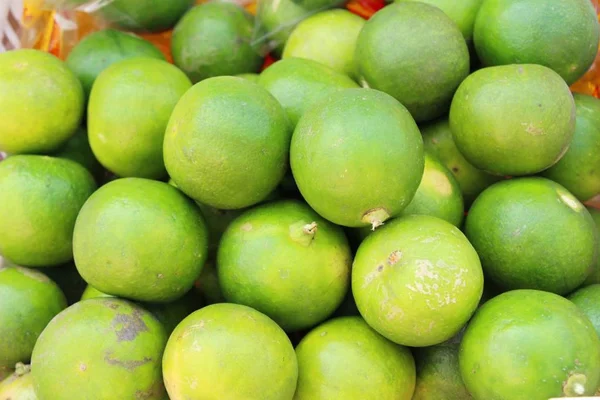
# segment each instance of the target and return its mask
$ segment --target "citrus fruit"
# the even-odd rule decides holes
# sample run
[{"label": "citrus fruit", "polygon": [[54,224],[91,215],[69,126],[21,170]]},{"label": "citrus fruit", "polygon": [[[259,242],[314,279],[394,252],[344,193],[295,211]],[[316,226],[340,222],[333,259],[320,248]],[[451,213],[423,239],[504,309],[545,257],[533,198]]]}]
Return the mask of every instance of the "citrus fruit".
[{"label": "citrus fruit", "polygon": [[253,25],[253,18],[242,7],[230,2],[208,2],[197,6],[185,14],[174,29],[171,44],[171,50],[174,62],[180,68],[195,82],[212,77],[224,75],[233,75],[258,71],[263,63],[262,57],[251,44]]},{"label": "citrus fruit", "polygon": [[88,171],[78,163],[65,159],[34,155],[17,155],[0,162],[0,239],[0,254],[19,265],[41,267],[58,265],[73,260],[72,245],[73,229],[77,215],[84,203],[96,188],[94,180]]},{"label": "citrus fruit", "polygon": [[436,156],[453,174],[461,189],[465,203],[469,206],[483,190],[499,180],[499,177],[489,174],[475,167],[465,159],[456,146],[454,142],[447,117],[434,122],[420,127],[423,138],[425,151]]},{"label": "citrus fruit", "polygon": [[276,187],[286,171],[291,131],[285,112],[274,97],[255,83],[237,77],[217,77],[198,83],[184,95],[173,111],[165,134],[164,151],[165,164],[170,176],[182,191],[197,201],[218,209],[240,209],[256,204],[268,196]]},{"label": "citrus fruit", "polygon": [[[598,243],[598,256],[597,261],[594,265],[594,267],[591,273],[588,277],[584,283],[587,284],[593,284],[597,283],[600,284],[600,240]],[[600,238],[600,210],[596,208],[591,207],[587,207],[588,210],[594,222],[594,223],[598,237]]]},{"label": "citrus fruit", "polygon": [[393,3],[378,11],[365,25],[358,37],[355,55],[358,75],[369,87],[383,91],[393,96],[407,108],[418,123],[439,117],[447,112],[454,93],[461,81],[467,77],[470,68],[469,53],[466,43],[460,31],[448,16],[438,8],[419,2]]},{"label": "citrus fruit", "polygon": [[446,221],[431,216],[413,215],[396,219],[377,229],[364,240],[359,247],[354,260],[352,272],[352,289],[359,311],[368,324],[385,337],[397,343],[413,347],[431,346],[446,341],[456,334],[469,319],[478,305],[483,289],[483,275],[478,255],[460,230]]},{"label": "citrus fruit", "polygon": [[87,98],[89,95],[93,84],[100,73],[109,66],[114,63],[126,59],[136,57],[145,57],[165,60],[163,53],[151,43],[143,39],[132,34],[119,31],[112,29],[106,29],[101,31],[93,32],[86,36],[73,47],[66,59],[66,64],[75,74],[79,79],[85,92]]},{"label": "citrus fruit", "polygon": [[[425,3],[437,7],[443,11],[457,26],[460,30],[468,44],[470,45],[472,41],[473,31],[476,17],[483,0],[464,0],[458,2],[454,0],[419,0]],[[413,1],[417,1],[415,0],[395,0],[396,2]]]},{"label": "citrus fruit", "polygon": [[290,160],[293,175],[300,191],[310,206],[323,217],[339,225],[351,227],[372,226],[377,227],[389,218],[399,214],[408,204],[416,192],[423,174],[424,160],[422,139],[418,128],[410,114],[397,100],[382,92],[370,89],[346,89],[331,94],[315,104],[305,112],[295,129],[291,143]]},{"label": "citrus fruit", "polygon": [[489,301],[479,309],[466,329],[459,352],[459,363],[462,377],[468,390],[475,400],[493,399],[504,400],[544,400],[557,397],[573,397],[594,394],[600,383],[600,341],[590,321],[573,303],[555,294],[534,290],[514,290],[500,295]]},{"label": "citrus fruit", "polygon": [[168,302],[181,297],[192,287],[206,260],[208,243],[206,227],[201,214],[195,204],[176,189],[165,183],[139,178],[123,178],[106,184],[93,194],[83,207],[76,221],[73,238],[73,249],[76,266],[82,277],[90,284],[102,292],[135,300],[154,302]]},{"label": "citrus fruit", "polygon": [[167,337],[161,323],[150,313],[128,301],[112,298],[86,300],[75,304],[66,309],[50,322],[37,341],[33,352],[31,366],[35,391],[40,399],[67,400],[73,399],[73,394],[77,393],[80,398],[93,398],[99,400],[130,399],[164,400],[165,394],[161,371],[161,360]]},{"label": "citrus fruit", "polygon": [[166,176],[162,153],[165,130],[171,114],[180,98],[192,85],[186,75],[177,68],[165,61],[145,58],[132,58],[115,63],[104,70],[96,80],[90,96],[88,108],[88,126],[90,145],[97,159],[109,170],[121,177],[137,177],[158,179]]},{"label": "citrus fruit", "polygon": [[598,335],[600,336],[600,284],[593,284],[579,289],[568,296],[568,299],[572,301],[588,318],[592,323]]},{"label": "citrus fruit", "polygon": [[476,18],[474,29],[474,43],[478,55],[485,65],[522,64],[541,64],[554,70],[570,85],[582,77],[594,61],[598,49],[599,37],[599,30],[597,18],[593,5],[589,0],[570,0],[556,1],[534,0],[486,0],[482,4]]},{"label": "citrus fruit", "polygon": [[35,393],[29,365],[19,364],[17,366],[18,371],[14,373],[2,381],[0,381],[0,399],[5,400],[39,400]]},{"label": "citrus fruit", "polygon": [[414,353],[416,368],[416,379],[415,392],[411,400],[462,400],[471,399],[460,374],[458,355],[459,349],[459,342],[450,339],[450,341],[429,347],[415,349]]},{"label": "citrus fruit", "polygon": [[289,36],[298,22],[310,15],[309,11],[304,9],[297,1],[291,0],[264,0],[257,3],[257,11],[256,20],[259,25],[260,30],[255,32],[254,38],[258,45],[267,46],[274,50],[275,55],[281,56],[287,40]]},{"label": "citrus fruit", "polygon": [[0,98],[0,151],[14,154],[23,153],[41,153],[54,151],[61,147],[76,131],[80,124],[84,109],[84,94],[80,82],[61,60],[50,54],[41,51],[29,49],[22,49],[0,53],[0,90],[3,94]]},{"label": "citrus fruit", "polygon": [[575,130],[575,104],[569,88],[559,75],[546,67],[530,64],[528,65],[511,65],[483,68],[473,73],[460,85],[452,102],[449,118],[450,127],[456,145],[465,158],[476,167],[500,175],[526,175],[539,172],[555,164],[566,152]]},{"label": "citrus fruit", "polygon": [[317,13],[308,17],[299,23],[291,33],[285,45],[282,57],[283,59],[294,57],[310,59],[328,66],[338,72],[352,77],[356,76],[354,61],[354,53],[358,36],[365,23],[364,19],[344,9],[335,9]]},{"label": "citrus fruit", "polygon": [[255,83],[257,83],[260,75],[257,73],[241,73],[243,74],[238,74],[236,75],[237,77],[246,79],[251,81]]},{"label": "citrus fruit", "polygon": [[337,72],[326,66],[312,60],[297,58],[287,58],[273,64],[260,74],[258,83],[270,92],[280,103],[286,111],[292,125],[295,126],[300,118],[308,108],[328,94],[347,88],[358,88],[358,85],[347,76]]},{"label": "citrus fruit", "polygon": [[156,32],[167,30],[174,26],[182,15],[195,3],[195,0],[171,0],[167,1],[159,0],[115,0],[109,4],[105,5],[100,9],[99,14],[106,20],[124,29],[145,32],[145,31]]},{"label": "citrus fruit", "polygon": [[103,167],[98,161],[92,151],[89,142],[87,131],[84,127],[80,127],[74,135],[56,152],[51,155],[60,158],[65,158],[77,162],[86,168],[96,179],[100,178],[104,171]]},{"label": "citrus fruit", "polygon": [[474,202],[466,219],[465,233],[479,254],[484,270],[491,280],[505,289],[538,289],[565,295],[583,283],[596,264],[598,250],[596,229],[589,213],[581,203],[562,186],[544,178],[530,177],[499,182],[486,189]]},{"label": "citrus fruit", "polygon": [[423,177],[415,195],[407,207],[403,210],[402,215],[429,215],[443,219],[460,228],[464,215],[464,206],[462,194],[459,186],[456,180],[452,174],[436,157],[426,153],[425,160]]},{"label": "citrus fruit", "polygon": [[0,267],[0,324],[0,372],[0,376],[4,376],[8,371],[12,370],[17,362],[28,362],[38,337],[52,318],[64,309],[67,305],[64,295],[56,284],[40,272],[20,267]]},{"label": "citrus fruit", "polygon": [[251,308],[241,305],[221,303],[208,306],[193,313],[181,322],[173,332],[167,344],[163,360],[164,381],[170,397],[174,399],[203,400],[241,398],[248,400],[268,400],[291,399],[294,395],[298,371],[294,349],[286,335],[277,324],[263,314]]},{"label": "citrus fruit", "polygon": [[227,229],[220,242],[217,259],[217,269],[220,287],[227,302],[247,305],[267,315],[286,331],[293,331],[310,327],[326,319],[341,303],[349,287],[351,260],[352,255],[342,229],[323,219],[303,203],[291,200],[269,203],[249,210],[236,219]]},{"label": "citrus fruit", "polygon": [[372,329],[359,317],[341,317],[326,322],[313,329],[302,340],[296,349],[299,373],[297,390],[294,399],[299,400],[323,400],[336,399],[359,400],[365,399],[392,400],[410,400],[415,386],[415,365],[410,350],[387,340]]},{"label": "citrus fruit", "polygon": [[574,97],[576,108],[576,126],[574,136],[566,153],[555,165],[543,172],[544,176],[562,185],[583,202],[600,193],[600,100],[594,97],[575,93]]},{"label": "citrus fruit", "polygon": [[[162,324],[168,336],[182,320],[199,307],[199,302],[192,290],[181,298],[169,303],[137,303],[143,308],[152,313]],[[81,297],[81,301],[96,298],[110,298],[114,296],[102,292],[88,284]]]},{"label": "citrus fruit", "polygon": [[87,284],[80,275],[73,261],[68,262],[68,263],[53,267],[48,267],[44,268],[43,273],[49,278],[56,283],[64,294],[69,305],[73,304],[81,299],[81,297],[87,286]]}]

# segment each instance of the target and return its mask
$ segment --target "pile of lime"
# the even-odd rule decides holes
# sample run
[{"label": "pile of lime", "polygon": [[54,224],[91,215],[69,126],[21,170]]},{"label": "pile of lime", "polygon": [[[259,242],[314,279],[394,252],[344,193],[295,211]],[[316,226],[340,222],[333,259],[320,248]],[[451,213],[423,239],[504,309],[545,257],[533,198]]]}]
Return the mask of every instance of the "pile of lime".
[{"label": "pile of lime", "polygon": [[[255,16],[235,3],[216,0],[193,6],[194,1],[117,0],[101,10],[114,27],[85,36],[64,61],[41,51],[26,49],[0,53],[0,153],[8,155],[0,164],[0,400],[527,400],[600,395],[600,212],[588,202],[600,193],[600,99],[569,90],[595,62],[600,33],[595,7],[587,0],[396,0],[365,20],[333,0],[259,0]],[[173,27],[171,64],[152,43],[119,29],[159,32]],[[263,67],[266,56],[278,59]]]}]

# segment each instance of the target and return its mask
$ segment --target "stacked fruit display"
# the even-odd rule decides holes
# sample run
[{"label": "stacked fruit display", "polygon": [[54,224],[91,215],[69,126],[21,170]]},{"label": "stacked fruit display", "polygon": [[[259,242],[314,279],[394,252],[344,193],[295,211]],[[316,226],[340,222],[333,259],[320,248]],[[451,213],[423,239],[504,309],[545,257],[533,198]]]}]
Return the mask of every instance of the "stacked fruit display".
[{"label": "stacked fruit display", "polygon": [[[109,28],[89,35],[63,61],[39,50],[23,49],[0,54],[0,150],[8,155],[0,164],[0,348],[0,400],[21,400],[390,399],[541,399],[595,395],[600,387],[600,320],[599,211],[584,204],[600,192],[600,99],[570,92],[569,86],[586,73],[596,57],[600,32],[594,8],[587,0],[429,0],[422,2],[403,0],[387,5],[366,20],[328,1],[259,1],[256,18],[235,3],[214,1],[189,8],[194,1],[163,3],[117,0],[102,12],[123,27],[173,28],[170,64],[160,50],[138,36]],[[267,50],[282,58],[264,69]]]}]

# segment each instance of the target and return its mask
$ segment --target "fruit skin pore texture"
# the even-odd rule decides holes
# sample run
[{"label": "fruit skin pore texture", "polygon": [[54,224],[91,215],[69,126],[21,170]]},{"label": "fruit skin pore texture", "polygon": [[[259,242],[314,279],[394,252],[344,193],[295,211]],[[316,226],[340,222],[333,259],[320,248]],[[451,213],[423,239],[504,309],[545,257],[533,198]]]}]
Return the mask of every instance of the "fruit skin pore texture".
[{"label": "fruit skin pore texture", "polygon": [[452,101],[449,118],[450,126],[456,146],[468,161],[478,168],[497,175],[513,176],[534,174],[552,166],[565,154],[575,131],[576,110],[574,100],[569,88],[559,75],[547,67],[530,64],[483,68],[473,73],[461,83]]},{"label": "fruit skin pore texture", "polygon": [[415,386],[415,364],[409,349],[389,341],[370,328],[361,317],[352,316],[332,319],[316,327],[305,336],[296,349],[299,367],[298,386],[294,400],[330,400],[334,399],[355,400],[373,399],[382,400],[410,400]]},{"label": "fruit skin pore texture", "polygon": [[466,329],[459,353],[459,363],[462,376],[467,388],[475,400],[544,400],[559,397],[593,396],[600,384],[600,339],[590,321],[574,304],[562,297],[551,293],[535,290],[514,290],[500,295],[488,301],[476,313]]},{"label": "fruit skin pore texture", "polygon": [[394,98],[382,92],[371,89],[346,89],[329,95],[306,111],[300,120],[293,134],[290,153],[291,168],[300,192],[311,207],[323,217],[339,225],[350,227],[379,226],[389,218],[399,214],[413,198],[421,180],[424,168],[424,155],[422,138],[415,122],[406,109]]},{"label": "fruit skin pore texture", "polygon": [[395,219],[377,229],[360,244],[354,260],[352,274],[352,291],[360,313],[369,325],[385,337],[399,344],[414,347],[423,347],[439,344],[456,335],[472,315],[479,303],[483,289],[483,274],[478,255],[461,231],[450,223],[435,217],[420,215],[412,215]]},{"label": "fruit skin pore texture", "polygon": [[202,400],[242,399],[249,400],[277,400],[292,399],[295,391],[298,373],[298,366],[293,346],[283,330],[274,322],[263,314],[251,308],[242,305],[222,303],[205,307],[191,314],[179,324],[168,341],[163,360],[164,381],[171,399]]},{"label": "fruit skin pore texture", "polygon": [[355,58],[359,80],[368,87],[386,92],[394,97],[408,109],[418,123],[438,118],[447,112],[455,90],[469,73],[470,64],[468,47],[460,31],[454,22],[437,7],[418,2],[402,2],[386,6],[367,21],[358,38],[356,47]]},{"label": "fruit skin pore texture", "polygon": [[256,204],[265,199],[277,186],[285,174],[291,137],[291,127],[283,108],[269,92],[258,85],[242,78],[224,76],[205,80],[193,86],[181,99],[173,111],[166,131],[164,145],[164,158],[167,171],[180,190],[198,202],[220,209],[240,209]]},{"label": "fruit skin pore texture", "polygon": [[584,282],[596,266],[598,249],[596,228],[593,220],[586,208],[562,186],[545,178],[529,177],[508,180],[494,184],[483,192],[473,204],[466,219],[465,233],[479,254],[486,276],[504,289],[532,289],[543,290],[563,295],[571,292]]}]

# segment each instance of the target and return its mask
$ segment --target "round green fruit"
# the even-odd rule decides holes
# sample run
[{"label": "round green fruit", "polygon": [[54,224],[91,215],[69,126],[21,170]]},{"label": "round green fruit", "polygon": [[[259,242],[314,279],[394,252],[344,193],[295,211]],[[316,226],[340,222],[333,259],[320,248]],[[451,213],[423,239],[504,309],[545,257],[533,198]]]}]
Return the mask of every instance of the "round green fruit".
[{"label": "round green fruit", "polygon": [[171,50],[174,62],[181,69],[195,82],[212,77],[224,75],[234,75],[243,73],[258,72],[263,62],[262,57],[251,44],[253,31],[253,18],[242,7],[230,2],[215,1],[202,4],[195,7],[182,18],[174,29],[171,44]]},{"label": "round green fruit", "polygon": [[397,343],[413,347],[431,346],[445,341],[456,335],[477,308],[483,289],[483,275],[479,257],[467,239],[458,228],[439,218],[421,215],[415,215],[398,218],[377,229],[360,244],[354,260],[352,272],[352,289],[359,311],[368,324],[385,337]]},{"label": "round green fruit", "polygon": [[581,94],[574,94],[576,109],[576,125],[574,136],[566,153],[555,165],[543,172],[544,176],[562,185],[580,200],[585,202],[600,193],[600,100],[594,97]]},{"label": "round green fruit", "polygon": [[94,32],[86,36],[73,47],[65,61],[67,66],[72,70],[79,79],[82,85],[87,99],[91,91],[93,84],[102,71],[112,64],[125,59],[136,57],[144,57],[165,60],[163,53],[151,43],[132,34],[110,29],[106,29],[100,31]]},{"label": "round green fruit", "polygon": [[423,143],[418,127],[405,107],[388,94],[372,89],[346,89],[331,94],[308,109],[300,120],[294,132],[291,145],[290,158],[292,172],[299,189],[309,205],[323,217],[339,225],[350,227],[372,226],[377,227],[389,218],[398,215],[408,204],[415,194],[423,175],[424,161]]},{"label": "round green fruit", "polygon": [[534,290],[514,290],[500,295],[489,301],[479,309],[466,329],[459,352],[459,365],[465,385],[475,400],[546,400],[550,398],[565,397],[592,396],[600,384],[600,339],[587,317],[571,302],[555,294]]},{"label": "round green fruit", "polygon": [[161,60],[142,58],[132,58],[115,63],[104,70],[96,80],[90,96],[88,108],[88,126],[90,145],[97,159],[110,171],[121,177],[137,177],[153,179],[163,178],[166,174],[163,159],[163,146],[165,131],[172,112],[181,97],[192,85],[186,75],[173,65]]},{"label": "round green fruit", "polygon": [[157,32],[163,31],[172,28],[187,10],[195,4],[195,0],[115,0],[100,9],[99,14],[106,20],[126,30]]},{"label": "round green fruit", "polygon": [[[465,0],[461,1],[449,0],[418,0],[439,8],[455,23],[460,30],[468,44],[471,44],[472,40],[474,26],[476,17],[483,0]],[[417,1],[415,0],[395,0],[396,2],[413,1]]]},{"label": "round green fruit", "polygon": [[[598,243],[598,256],[597,261],[594,265],[592,272],[588,277],[584,283],[585,285],[594,284],[600,284],[600,240]],[[600,209],[592,207],[586,207],[590,214],[594,222],[595,227],[598,238],[600,238]]]},{"label": "round green fruit", "polygon": [[596,265],[598,249],[596,227],[588,211],[577,199],[562,186],[544,178],[531,177],[509,180],[497,183],[484,191],[473,204],[466,219],[465,233],[479,254],[486,276],[505,289],[536,289],[565,295],[583,283]]},{"label": "round green fruit", "polygon": [[456,89],[469,73],[470,63],[467,45],[459,29],[445,13],[438,8],[419,2],[392,3],[376,13],[366,23],[359,35],[356,46],[355,59],[359,77],[369,87],[383,91],[393,96],[407,108],[418,123],[439,117],[447,112]]},{"label": "round green fruit", "polygon": [[30,371],[30,366],[22,364],[17,364],[17,371],[5,379],[0,382],[0,399],[5,400],[38,400],[34,390],[32,377]]},{"label": "round green fruit", "polygon": [[482,4],[476,19],[474,29],[474,41],[478,56],[486,65],[523,64],[538,64],[546,66],[554,70],[570,85],[582,77],[592,64],[596,56],[600,35],[596,12],[592,3],[587,0],[565,0],[557,1],[535,0],[486,0]]},{"label": "round green fruit", "polygon": [[113,181],[103,186],[86,202],[77,219],[74,230],[73,247],[76,266],[82,277],[91,285],[105,293],[135,300],[153,302],[169,302],[181,297],[190,290],[200,273],[208,252],[208,233],[202,216],[196,205],[176,189],[165,183],[138,178],[125,178]]},{"label": "round green fruit", "polygon": [[164,329],[158,320],[147,311],[131,303],[120,299],[104,298],[83,301],[72,305],[54,318],[40,336],[33,351],[31,367],[35,391],[40,399],[71,400],[76,392],[80,398],[93,398],[99,400],[130,399],[163,400],[165,396],[161,370],[161,359],[167,339]]},{"label": "round green fruit", "polygon": [[425,151],[436,156],[454,176],[461,189],[465,204],[470,205],[481,192],[492,184],[498,181],[500,177],[489,174],[475,167],[465,159],[456,146],[453,139],[450,129],[448,119],[445,118],[421,127]]},{"label": "round green fruit", "polygon": [[12,154],[27,153],[43,153],[56,151],[75,133],[80,124],[84,110],[84,92],[78,79],[61,60],[48,53],[30,49],[22,49],[0,53],[0,93],[4,93],[0,98],[0,151]]},{"label": "round green fruit", "polygon": [[81,301],[96,298],[110,298],[115,297],[115,296],[105,293],[99,290],[88,284],[81,297]]},{"label": "round green fruit", "polygon": [[72,250],[73,228],[80,209],[96,188],[95,180],[86,169],[76,162],[60,158],[34,155],[17,155],[0,162],[0,238],[0,254],[19,265],[37,267],[55,266],[72,260],[73,256]]},{"label": "round green fruit", "polygon": [[452,174],[436,157],[426,153],[425,160],[423,177],[415,195],[407,207],[403,210],[402,215],[429,215],[443,219],[458,227],[462,224],[464,213],[464,204],[462,194],[459,186],[456,180]]},{"label": "round green fruit", "polygon": [[228,302],[246,305],[267,315],[286,331],[294,331],[311,327],[324,320],[335,311],[342,301],[349,287],[351,260],[351,252],[342,229],[325,220],[304,204],[293,200],[264,204],[244,213],[229,226],[220,242],[217,260],[217,268],[220,286],[225,298]]},{"label": "round green fruit", "polygon": [[559,75],[550,69],[540,65],[511,65],[483,68],[470,75],[459,87],[452,101],[449,118],[450,127],[456,145],[465,158],[477,168],[499,175],[527,175],[537,173],[555,164],[566,152],[575,131],[575,104],[569,88]]},{"label": "round green fruit", "polygon": [[353,77],[357,76],[354,61],[354,54],[358,36],[365,23],[364,19],[344,9],[335,9],[317,13],[308,17],[299,23],[291,33],[287,41],[282,55],[283,59],[295,57],[313,60],[328,66],[338,72]]},{"label": "round green fruit", "polygon": [[279,102],[285,110],[292,126],[296,126],[300,118],[306,110],[327,95],[343,89],[360,87],[354,81],[347,76],[337,72],[326,66],[312,60],[297,58],[288,58],[276,62],[261,73],[258,83],[270,92]]},{"label": "round green fruit", "polygon": [[198,83],[183,96],[173,111],[165,134],[164,151],[165,164],[171,178],[184,193],[201,203],[219,209],[241,209],[258,203],[264,199],[276,188],[286,171],[291,131],[285,112],[275,98],[266,90],[254,83],[237,77],[217,77]]},{"label": "round green fruit", "polygon": [[289,37],[295,26],[307,16],[311,13],[294,0],[264,0],[257,3],[257,11],[256,20],[259,25],[261,35],[256,38],[257,44],[273,49],[275,55],[280,56]]},{"label": "round green fruit", "polygon": [[276,323],[263,314],[251,308],[241,305],[223,303],[208,306],[191,314],[179,324],[172,334],[166,347],[163,361],[164,381],[171,399],[210,400],[241,398],[248,400],[270,400],[291,399],[294,395],[298,373],[297,360],[290,340]]},{"label": "round green fruit", "polygon": [[67,307],[65,296],[57,285],[43,274],[34,270],[18,267],[0,267],[0,328],[0,376],[4,376],[7,372],[12,370],[18,362],[28,362],[30,358],[37,339],[51,319]]},{"label": "round green fruit", "polygon": [[359,317],[341,317],[326,322],[310,331],[302,340],[296,349],[299,370],[298,385],[294,399],[299,400],[325,400],[334,399],[357,400],[369,399],[388,400],[410,400],[415,386],[415,364],[410,350],[387,340],[372,329]]},{"label": "round green fruit", "polygon": [[461,376],[458,357],[459,349],[459,344],[451,341],[425,348],[414,349],[414,354],[417,374],[415,392],[411,400],[467,400],[472,398],[466,388]]},{"label": "round green fruit", "polygon": [[72,136],[60,150],[51,155],[55,157],[68,159],[77,162],[89,171],[95,179],[99,179],[102,175],[104,171],[103,167],[96,158],[90,146],[87,131],[84,127],[80,127],[77,131],[74,136]]},{"label": "round green fruit", "polygon": [[589,319],[597,333],[600,337],[600,284],[592,284],[592,285],[581,288],[568,296],[568,299],[572,301]]}]

